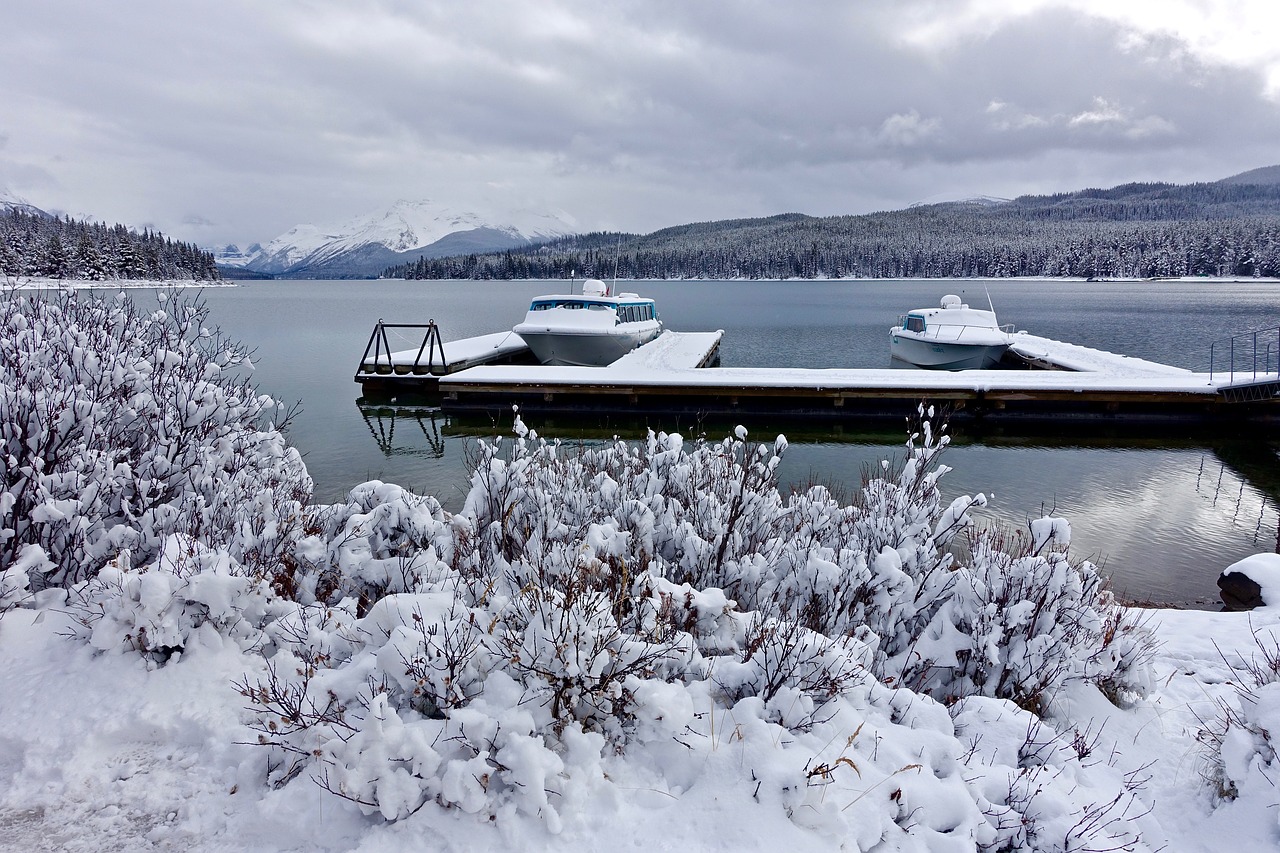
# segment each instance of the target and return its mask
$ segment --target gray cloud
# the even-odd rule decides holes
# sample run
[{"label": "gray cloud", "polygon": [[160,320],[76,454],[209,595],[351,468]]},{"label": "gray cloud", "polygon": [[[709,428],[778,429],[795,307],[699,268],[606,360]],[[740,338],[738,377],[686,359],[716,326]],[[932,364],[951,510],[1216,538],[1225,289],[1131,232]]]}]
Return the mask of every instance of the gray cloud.
[{"label": "gray cloud", "polygon": [[571,212],[582,227],[646,230],[687,221],[783,212],[855,213],[968,194],[1016,195],[1138,180],[1208,180],[1273,162],[1280,107],[1266,95],[1268,66],[1225,62],[1154,26],[1142,30],[1055,4],[1005,16],[994,3],[705,2],[395,2],[353,5],[327,0],[251,4],[246,0],[179,4],[141,0],[122,5],[53,0],[9,12],[12,45],[0,59],[0,115],[6,115],[0,177],[35,202],[129,222],[155,221],[164,231],[201,242],[266,240],[301,221],[336,221],[401,198],[432,198],[456,208],[555,207]]}]

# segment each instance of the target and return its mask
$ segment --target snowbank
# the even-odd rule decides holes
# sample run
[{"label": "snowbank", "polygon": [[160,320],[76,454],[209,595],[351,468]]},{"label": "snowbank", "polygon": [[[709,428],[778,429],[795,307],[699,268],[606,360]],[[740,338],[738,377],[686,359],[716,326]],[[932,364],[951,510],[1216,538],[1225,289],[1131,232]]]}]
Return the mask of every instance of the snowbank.
[{"label": "snowbank", "polygon": [[[1233,799],[1221,799],[1209,777],[1211,753],[1196,736],[1225,704],[1238,707],[1231,671],[1257,656],[1254,634],[1280,634],[1280,616],[1274,610],[1253,614],[1155,610],[1151,622],[1162,648],[1153,662],[1156,690],[1121,710],[1083,685],[1064,696],[1051,730],[1020,709],[999,700],[965,701],[951,723],[945,710],[929,701],[894,702],[892,692],[869,686],[850,698],[825,722],[804,733],[766,725],[750,707],[710,712],[710,706],[655,697],[670,713],[650,722],[652,737],[639,754],[599,757],[599,772],[577,779],[578,808],[565,814],[558,834],[540,817],[517,813],[492,821],[430,802],[404,820],[390,823],[303,780],[280,788],[264,785],[265,759],[233,682],[264,674],[265,659],[205,633],[175,661],[157,669],[135,654],[97,652],[62,635],[76,626],[65,610],[10,610],[0,624],[0,820],[8,850],[383,851],[420,850],[425,836],[440,850],[597,850],[627,839],[659,849],[972,850],[975,812],[969,779],[1005,799],[1020,780],[1064,779],[1100,811],[1125,775],[1141,782],[1118,825],[1144,836],[1137,848],[1198,851],[1271,849],[1277,833],[1267,761],[1240,753],[1246,782]],[[1042,838],[1042,849],[1068,850],[1069,803],[1051,787],[1037,798],[1044,814],[1059,814],[1061,835]],[[1063,761],[1060,728],[1088,744],[1085,759]],[[492,708],[511,707],[496,685]],[[903,830],[887,818],[912,810]],[[582,762],[581,753],[564,752],[560,763]]]}]

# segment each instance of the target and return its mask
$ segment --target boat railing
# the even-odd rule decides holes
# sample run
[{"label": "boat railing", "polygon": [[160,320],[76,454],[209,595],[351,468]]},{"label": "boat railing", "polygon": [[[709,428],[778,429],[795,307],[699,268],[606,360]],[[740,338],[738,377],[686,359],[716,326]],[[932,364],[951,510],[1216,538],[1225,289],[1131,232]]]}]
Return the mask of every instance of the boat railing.
[{"label": "boat railing", "polygon": [[[389,375],[393,373],[419,375],[444,375],[450,372],[439,330],[433,319],[426,324],[388,324],[379,318],[367,344],[358,369],[358,373]],[[416,355],[411,363],[395,363],[388,335],[388,330],[411,344],[416,340],[416,330],[422,330],[421,340],[417,345]],[[415,330],[415,335],[411,338],[399,334],[399,330]],[[401,351],[407,352],[409,347]]]},{"label": "boat railing", "polygon": [[1211,342],[1210,347],[1209,381],[1224,377],[1228,384],[1246,380],[1273,379],[1280,373],[1280,326],[1259,331],[1238,334],[1224,341]]},{"label": "boat railing", "polygon": [[[967,330],[972,329],[976,331],[987,332],[996,331],[1010,335],[1015,332],[1016,324],[1010,323],[994,326],[954,323],[943,323],[929,322],[924,330],[923,335],[936,337],[944,330],[954,330],[954,336],[958,341]],[[898,328],[902,328],[901,321]]]}]

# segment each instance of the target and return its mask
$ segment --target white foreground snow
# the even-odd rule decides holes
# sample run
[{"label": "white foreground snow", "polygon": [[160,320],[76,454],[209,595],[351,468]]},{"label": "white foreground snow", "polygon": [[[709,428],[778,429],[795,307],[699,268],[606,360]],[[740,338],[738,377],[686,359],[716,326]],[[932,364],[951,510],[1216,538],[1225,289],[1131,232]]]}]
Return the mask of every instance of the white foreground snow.
[{"label": "white foreground snow", "polygon": [[[831,835],[832,816],[912,785],[921,774],[912,769],[877,780],[872,768],[838,760],[850,732],[769,735],[757,719],[702,721],[700,732],[672,730],[668,747],[630,762],[609,762],[606,778],[587,779],[588,805],[553,835],[541,819],[514,814],[497,825],[432,804],[392,825],[306,783],[273,790],[264,784],[264,751],[257,748],[233,680],[260,672],[264,660],[206,633],[176,661],[153,671],[137,654],[101,653],[64,637],[71,619],[56,610],[14,610],[0,622],[0,848],[18,851],[186,850],[333,851],[464,850],[708,850],[973,849],[966,845],[920,846],[907,837],[877,848],[874,839]],[[1163,645],[1155,663],[1156,689],[1148,698],[1120,711],[1091,688],[1079,688],[1064,703],[1080,729],[1096,739],[1092,753],[1097,765],[1146,777],[1141,806],[1130,809],[1147,845],[1175,851],[1275,850],[1279,791],[1260,779],[1231,802],[1213,802],[1198,732],[1222,702],[1234,703],[1233,670],[1258,652],[1254,637],[1280,636],[1280,607],[1245,614],[1153,610],[1151,623]],[[907,725],[863,729],[858,738],[877,737],[885,766],[927,763],[947,754],[946,715],[920,713]],[[1026,735],[1026,715],[990,700],[972,716],[982,730],[975,748],[982,754],[1017,749]],[[825,764],[830,778],[816,774],[798,810],[772,797],[753,797],[756,781],[793,773],[802,783],[808,770]],[[934,785],[934,796],[955,796],[945,785]]]}]

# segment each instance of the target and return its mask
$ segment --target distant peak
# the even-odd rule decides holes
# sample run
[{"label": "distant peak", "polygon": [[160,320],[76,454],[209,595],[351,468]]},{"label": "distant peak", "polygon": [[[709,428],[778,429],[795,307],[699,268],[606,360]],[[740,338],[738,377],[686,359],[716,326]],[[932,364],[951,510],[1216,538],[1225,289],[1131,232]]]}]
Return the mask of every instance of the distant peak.
[{"label": "distant peak", "polygon": [[7,210],[18,210],[28,214],[51,218],[51,214],[37,207],[23,197],[18,195],[5,186],[0,185],[0,209]]},{"label": "distant peak", "polygon": [[1249,170],[1220,180],[1219,183],[1228,184],[1238,184],[1269,185],[1280,184],[1280,165],[1273,165]]}]

